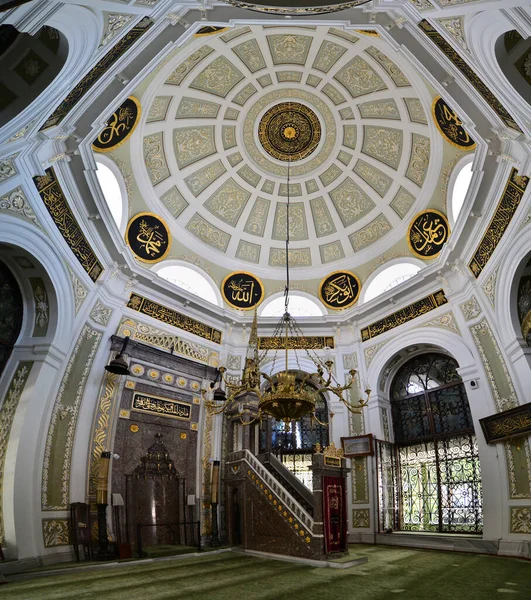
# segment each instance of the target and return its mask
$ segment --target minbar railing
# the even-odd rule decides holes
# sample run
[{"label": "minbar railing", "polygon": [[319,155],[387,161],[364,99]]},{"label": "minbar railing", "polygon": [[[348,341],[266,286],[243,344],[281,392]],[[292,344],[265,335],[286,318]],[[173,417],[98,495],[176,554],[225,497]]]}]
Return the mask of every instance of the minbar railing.
[{"label": "minbar railing", "polygon": [[292,495],[266,468],[249,450],[242,450],[229,454],[227,464],[244,461],[256,474],[271,491],[282,503],[305,527],[308,533],[313,537],[315,536],[314,531],[314,519],[309,513]]}]

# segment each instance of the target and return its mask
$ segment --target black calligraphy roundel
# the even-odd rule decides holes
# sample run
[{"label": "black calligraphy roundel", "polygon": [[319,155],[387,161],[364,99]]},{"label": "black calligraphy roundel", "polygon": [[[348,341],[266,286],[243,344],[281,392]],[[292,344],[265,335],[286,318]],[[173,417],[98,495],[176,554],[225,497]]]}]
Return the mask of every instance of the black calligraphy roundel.
[{"label": "black calligraphy roundel", "polygon": [[200,37],[212,35],[222,32],[229,29],[228,27],[214,26],[202,26],[194,35],[194,37]]},{"label": "black calligraphy roundel", "polygon": [[123,104],[116,110],[108,120],[105,126],[96,139],[92,142],[92,148],[98,152],[108,152],[115,149],[123,144],[133,132],[140,119],[141,111],[141,106],[137,99],[131,96],[127,98]]},{"label": "black calligraphy roundel", "polygon": [[442,249],[443,245],[448,239],[450,232],[449,224],[445,215],[437,210],[430,209],[420,213],[414,217],[409,228],[407,241],[412,252],[418,257],[424,259],[428,259],[436,257]]},{"label": "black calligraphy roundel", "polygon": [[432,112],[437,128],[450,144],[460,149],[471,150],[476,147],[476,143],[466,131],[462,125],[461,121],[454,110],[451,109],[441,97],[436,97],[432,106]]},{"label": "black calligraphy roundel", "polygon": [[128,245],[138,260],[148,263],[155,263],[164,259],[170,250],[171,244],[171,239],[167,225],[160,217],[155,214],[147,212],[143,212],[136,215],[131,219],[127,227],[125,238]]},{"label": "black calligraphy roundel", "polygon": [[358,277],[349,271],[337,271],[330,274],[322,280],[319,290],[319,295],[322,302],[329,308],[335,310],[344,309],[353,305],[358,299],[361,289],[361,283]]},{"label": "black calligraphy roundel", "polygon": [[251,310],[260,304],[264,297],[264,290],[262,282],[251,273],[238,271],[230,274],[222,281],[221,289],[224,300],[233,307],[242,310]]}]

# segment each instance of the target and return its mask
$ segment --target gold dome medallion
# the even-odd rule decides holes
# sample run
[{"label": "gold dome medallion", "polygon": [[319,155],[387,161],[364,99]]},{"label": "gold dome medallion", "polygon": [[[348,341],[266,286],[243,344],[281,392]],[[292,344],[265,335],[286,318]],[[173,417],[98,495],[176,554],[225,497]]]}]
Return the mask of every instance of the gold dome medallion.
[{"label": "gold dome medallion", "polygon": [[258,135],[260,142],[267,153],[277,160],[294,162],[306,158],[317,148],[321,138],[321,126],[317,115],[308,107],[300,103],[292,102],[283,102],[272,107],[264,114],[259,124]]}]

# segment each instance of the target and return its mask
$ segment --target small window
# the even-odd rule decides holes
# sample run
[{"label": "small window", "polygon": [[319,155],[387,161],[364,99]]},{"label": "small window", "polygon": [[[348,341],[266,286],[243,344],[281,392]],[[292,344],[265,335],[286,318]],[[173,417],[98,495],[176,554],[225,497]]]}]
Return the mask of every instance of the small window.
[{"label": "small window", "polygon": [[191,268],[177,265],[172,265],[163,267],[157,270],[157,275],[192,294],[193,294],[215,305],[220,306],[217,294],[212,284],[207,279],[207,278]]},{"label": "small window", "polygon": [[116,177],[109,167],[100,162],[97,162],[97,169],[96,173],[99,183],[108,206],[112,216],[119,229],[120,227],[123,214],[123,202],[122,195],[118,181]]},{"label": "small window", "polygon": [[454,225],[455,224],[463,206],[471,181],[473,173],[472,170],[472,162],[469,162],[461,168],[455,180],[452,191],[451,200],[451,213]]},{"label": "small window", "polygon": [[[289,301],[289,306],[288,310],[291,315],[295,317],[308,317],[321,316],[324,314],[322,308],[313,300],[304,296],[290,294]],[[262,309],[261,316],[266,317],[279,317],[283,315],[285,311],[285,303],[284,296],[282,295],[268,302]]]},{"label": "small window", "polygon": [[377,275],[374,278],[366,288],[363,301],[367,302],[380,295],[392,288],[409,279],[418,273],[421,268],[417,265],[405,262],[392,265],[386,268]]}]

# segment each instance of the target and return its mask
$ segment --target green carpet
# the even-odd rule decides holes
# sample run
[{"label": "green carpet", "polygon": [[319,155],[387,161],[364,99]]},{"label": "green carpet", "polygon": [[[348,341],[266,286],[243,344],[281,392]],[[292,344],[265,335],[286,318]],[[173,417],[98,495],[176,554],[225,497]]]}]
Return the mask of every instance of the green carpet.
[{"label": "green carpet", "polygon": [[406,600],[491,600],[499,598],[513,598],[517,600],[529,600],[531,596],[531,562],[496,557],[358,545],[353,547],[356,556],[369,556],[369,563],[346,570],[318,568],[230,553],[134,565],[66,575],[56,575],[0,586],[0,597],[12,600],[97,600],[171,600],[175,599],[198,600],[385,600],[402,597]]}]

